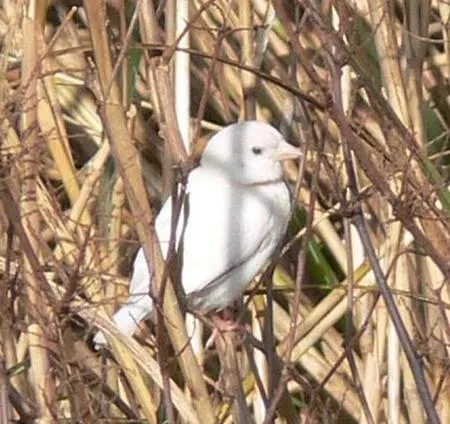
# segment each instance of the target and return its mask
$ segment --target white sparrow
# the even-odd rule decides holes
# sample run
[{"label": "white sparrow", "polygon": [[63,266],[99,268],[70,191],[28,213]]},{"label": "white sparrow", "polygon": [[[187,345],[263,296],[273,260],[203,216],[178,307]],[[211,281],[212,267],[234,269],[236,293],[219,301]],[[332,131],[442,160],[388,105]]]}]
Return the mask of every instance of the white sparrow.
[{"label": "white sparrow", "polygon": [[[270,125],[257,121],[247,121],[227,126],[212,137],[204,151],[199,166],[189,174],[186,187],[186,199],[178,219],[176,249],[182,257],[181,282],[190,308],[204,312],[223,309],[242,296],[248,285],[269,260],[283,237],[290,217],[291,205],[289,189],[283,179],[281,160],[300,156],[300,150],[286,142],[281,134]],[[151,275],[142,248],[135,258],[129,301],[114,314],[114,320],[121,332],[132,335],[140,322],[152,312],[153,302],[148,294]],[[165,258],[171,234],[172,210],[172,199],[168,198],[156,220],[156,231]],[[97,346],[107,344],[104,335],[100,331],[93,339]]]}]

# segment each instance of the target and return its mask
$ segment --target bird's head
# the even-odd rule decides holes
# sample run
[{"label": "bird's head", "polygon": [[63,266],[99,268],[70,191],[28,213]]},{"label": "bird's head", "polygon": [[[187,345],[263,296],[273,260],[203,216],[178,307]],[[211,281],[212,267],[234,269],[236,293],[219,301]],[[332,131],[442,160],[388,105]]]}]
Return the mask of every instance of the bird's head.
[{"label": "bird's head", "polygon": [[201,164],[204,168],[212,169],[216,172],[220,173],[240,184],[260,184],[282,180],[282,170],[281,161],[291,158],[299,157],[301,153],[299,149],[286,142],[281,134],[274,128],[268,124],[258,121],[246,121],[228,126],[214,135],[209,142],[202,155]]}]

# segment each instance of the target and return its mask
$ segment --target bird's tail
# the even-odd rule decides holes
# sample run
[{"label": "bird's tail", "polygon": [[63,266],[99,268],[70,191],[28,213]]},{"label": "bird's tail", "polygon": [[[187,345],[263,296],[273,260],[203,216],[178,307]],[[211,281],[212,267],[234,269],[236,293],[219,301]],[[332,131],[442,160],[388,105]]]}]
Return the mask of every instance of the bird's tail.
[{"label": "bird's tail", "polygon": [[[113,319],[117,326],[120,332],[131,336],[136,331],[138,324],[148,316],[149,316],[153,309],[153,303],[149,295],[141,295],[135,297],[122,307],[114,314]],[[108,344],[103,332],[98,332],[94,338],[94,342],[97,349]]]}]

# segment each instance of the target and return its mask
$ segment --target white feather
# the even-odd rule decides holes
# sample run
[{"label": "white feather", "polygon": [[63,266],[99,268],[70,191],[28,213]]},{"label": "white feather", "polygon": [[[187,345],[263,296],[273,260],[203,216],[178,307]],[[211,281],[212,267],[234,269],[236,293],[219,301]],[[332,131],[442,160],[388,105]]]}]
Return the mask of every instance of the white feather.
[{"label": "white feather", "polygon": [[[250,121],[239,124],[234,124],[217,133],[208,144],[199,167],[192,171],[188,178],[186,196],[177,226],[177,245],[178,255],[182,255],[181,281],[190,307],[204,311],[223,309],[241,296],[248,285],[270,258],[284,234],[290,215],[290,202],[288,189],[282,178],[282,170],[279,160],[282,156],[288,157],[299,156],[299,151],[285,142],[280,133],[267,124],[255,121]],[[137,324],[152,312],[153,305],[149,295],[150,274],[142,249],[140,249],[134,263],[133,275],[130,284],[130,299],[114,316],[114,320],[121,331],[131,335],[136,330]],[[172,211],[172,199],[168,198],[156,220],[156,230],[164,257],[166,257],[171,233]],[[98,345],[106,344],[106,339],[100,331],[93,340]],[[184,230],[183,242],[179,247],[180,237]]]}]

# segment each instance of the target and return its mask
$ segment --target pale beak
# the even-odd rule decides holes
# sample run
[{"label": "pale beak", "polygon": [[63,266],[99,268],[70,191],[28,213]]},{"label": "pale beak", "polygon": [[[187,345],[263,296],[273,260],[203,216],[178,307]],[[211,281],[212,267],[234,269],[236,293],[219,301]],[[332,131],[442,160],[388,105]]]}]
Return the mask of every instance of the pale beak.
[{"label": "pale beak", "polygon": [[300,149],[291,145],[288,143],[283,141],[279,145],[275,155],[276,160],[281,161],[298,158],[302,154]]}]

